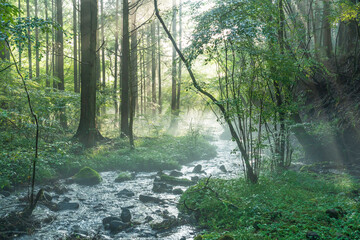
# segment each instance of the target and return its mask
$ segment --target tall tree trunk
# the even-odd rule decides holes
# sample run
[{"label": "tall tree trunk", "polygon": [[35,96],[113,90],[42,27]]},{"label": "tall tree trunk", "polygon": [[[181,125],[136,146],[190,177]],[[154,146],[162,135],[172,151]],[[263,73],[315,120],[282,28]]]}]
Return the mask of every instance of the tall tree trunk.
[{"label": "tall tree trunk", "polygon": [[332,54],[332,38],[331,33],[330,16],[330,0],[323,0],[324,7],[323,8],[323,30],[323,47],[325,52],[325,56],[328,58],[331,58]]},{"label": "tall tree trunk", "polygon": [[145,61],[146,67],[146,72],[144,82],[145,80],[145,90],[147,91],[144,91],[145,101],[145,114],[147,114],[147,110],[150,109],[151,109],[151,63],[150,65],[151,61],[152,54],[151,47],[151,26],[149,25],[147,29],[146,44],[146,57]]},{"label": "tall tree trunk", "polygon": [[104,0],[101,0],[101,37],[103,46],[101,50],[102,56],[102,90],[105,91],[106,83],[106,75],[105,77],[106,72],[105,67],[106,67],[105,62],[105,33],[104,35],[105,21],[104,15],[103,4]]},{"label": "tall tree trunk", "polygon": [[73,59],[74,76],[74,92],[78,92],[78,87],[79,89],[78,82],[78,70],[77,61],[78,63],[77,56],[78,52],[77,47],[77,13],[76,4],[76,0],[73,0],[73,53],[74,61]]},{"label": "tall tree trunk", "polygon": [[[175,122],[176,122],[175,118],[177,114],[177,110],[176,106],[177,100],[176,94],[177,74],[176,52],[176,50],[173,46],[172,59],[172,88],[171,105],[171,109],[172,117],[171,126],[174,126]],[[177,36],[177,32],[176,15],[177,17],[176,11],[177,13],[176,6],[176,0],[172,0],[173,7],[172,26],[172,35],[176,42]]]},{"label": "tall tree trunk", "polygon": [[[36,49],[35,47],[36,53],[36,76],[37,80],[39,80],[40,72],[39,53],[39,34],[38,27],[36,27],[35,30],[35,35]],[[34,1],[35,9],[35,17],[38,18],[38,1],[36,0]]]},{"label": "tall tree trunk", "polygon": [[[64,55],[63,44],[63,33],[61,29],[60,29],[56,31],[56,59],[55,57],[56,63],[55,76],[59,82],[58,82],[57,86],[58,90],[63,91],[65,90],[64,79],[64,58],[63,53]],[[56,2],[57,22],[62,28],[63,26],[62,3],[62,0],[57,0]],[[60,109],[61,107],[60,114],[60,124],[63,129],[67,129],[67,121],[65,113],[65,104],[61,104]]]},{"label": "tall tree trunk", "polygon": [[[178,77],[177,92],[176,107],[177,115],[179,115],[180,111],[180,99],[181,87],[182,69],[182,61],[179,61],[178,73]],[[179,5],[179,48],[181,52],[182,50],[182,0],[180,0]]]},{"label": "tall tree trunk", "polygon": [[157,26],[158,44],[158,96],[159,114],[163,113],[162,112],[162,90],[161,86],[162,82],[161,75],[161,44],[160,29],[160,25],[159,20]]},{"label": "tall tree trunk", "polygon": [[[29,70],[29,78],[32,79],[32,56],[31,43],[30,38],[31,34],[30,27],[28,29],[28,38],[29,36],[28,45],[28,54]],[[30,19],[30,5],[29,0],[27,0],[27,18]]]},{"label": "tall tree trunk", "polygon": [[151,70],[152,68],[151,73],[152,93],[152,112],[154,116],[156,113],[156,106],[157,102],[156,97],[156,49],[155,30],[155,23],[154,20],[151,24]]},{"label": "tall tree trunk", "polygon": [[[80,93],[81,85],[81,62],[82,58],[81,53],[81,32],[80,32],[78,30],[78,60],[79,64],[78,69],[78,84],[77,93]],[[80,18],[82,17],[78,17],[78,29],[81,31],[81,25]],[[80,0],[78,0],[77,9],[80,9]]]},{"label": "tall tree trunk", "polygon": [[118,103],[117,98],[117,91],[118,85],[117,87],[118,81],[118,54],[119,34],[119,1],[121,0],[116,0],[116,4],[115,21],[115,52],[114,71],[114,87],[113,94],[115,113],[115,124],[117,124],[117,119],[119,111]]},{"label": "tall tree trunk", "polygon": [[81,24],[80,28],[81,32],[81,53],[83,61],[81,63],[81,113],[79,126],[76,135],[83,144],[88,147],[94,146],[97,139],[100,135],[96,127],[96,44],[97,16],[97,0],[81,0],[81,11],[80,16],[81,20]]},{"label": "tall tree trunk", "polygon": [[[133,131],[134,119],[136,110],[138,107],[138,56],[137,47],[138,43],[137,36],[136,16],[137,12],[136,11],[136,7],[133,6],[133,11],[131,15],[131,27],[132,31],[131,36],[131,55],[130,78],[130,113],[129,130],[129,134],[130,144],[133,149],[134,147],[134,140]],[[131,1],[135,3],[137,2],[135,1]]]},{"label": "tall tree trunk", "polygon": [[121,74],[122,75],[121,80],[121,134],[124,138],[124,136],[129,136],[130,132],[129,125],[129,67],[130,55],[129,32],[129,7],[128,0],[123,0],[123,16],[122,51]]},{"label": "tall tree trunk", "polygon": [[[18,49],[19,53],[19,67],[21,70],[22,64],[22,44],[20,41],[19,43]],[[18,5],[19,13],[18,17],[20,21],[21,15],[21,0],[18,0]]]},{"label": "tall tree trunk", "polygon": [[[46,87],[49,88],[50,88],[49,70],[49,34],[50,33],[46,32]],[[45,17],[47,21],[48,19],[48,0],[45,0]]]},{"label": "tall tree trunk", "polygon": [[[55,78],[55,64],[56,46],[55,39],[56,31],[54,27],[52,27],[52,61],[51,60],[52,64],[51,66],[52,70],[52,76],[53,82],[52,86],[54,90],[57,89],[57,82]],[[56,0],[52,0],[51,3],[51,10],[52,18],[53,22],[56,16],[55,9],[55,5],[54,1]]]}]

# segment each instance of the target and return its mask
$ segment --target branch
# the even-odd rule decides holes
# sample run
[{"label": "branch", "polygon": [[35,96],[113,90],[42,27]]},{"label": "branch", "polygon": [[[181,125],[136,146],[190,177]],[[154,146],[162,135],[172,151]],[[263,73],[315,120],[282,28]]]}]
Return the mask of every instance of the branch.
[{"label": "branch", "polygon": [[14,65],[15,64],[11,64],[5,68],[1,70],[0,71],[1,72],[5,71],[10,68],[10,67]]},{"label": "branch", "polygon": [[34,113],[32,105],[31,100],[27,87],[25,80],[20,71],[17,64],[9,43],[8,40],[5,40],[10,53],[16,67],[17,72],[20,77],[21,77],[24,88],[27,96],[28,104],[31,114],[35,120],[36,126],[35,153],[35,157],[33,161],[33,170],[31,187],[30,206],[33,209],[36,204],[36,201],[34,204],[34,193],[36,169],[36,164],[38,157],[38,149],[39,129],[39,125],[37,115]]}]

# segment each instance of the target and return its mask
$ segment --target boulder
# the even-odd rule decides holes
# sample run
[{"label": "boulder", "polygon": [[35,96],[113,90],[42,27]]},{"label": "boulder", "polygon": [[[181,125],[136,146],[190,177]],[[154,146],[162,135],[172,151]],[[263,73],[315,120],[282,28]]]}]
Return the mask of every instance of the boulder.
[{"label": "boulder", "polygon": [[135,196],[134,192],[131,191],[126,189],[121,190],[118,194],[117,192],[116,196],[121,197],[131,197]]},{"label": "boulder", "polygon": [[222,164],[219,168],[222,172],[227,173],[227,170],[225,166],[223,165]]},{"label": "boulder", "polygon": [[74,182],[83,185],[87,185],[89,186],[99,184],[102,180],[102,179],[98,172],[88,167],[84,167],[76,174],[72,177],[71,178]]},{"label": "boulder", "polygon": [[173,218],[166,219],[160,222],[150,224],[150,227],[154,230],[159,231],[163,231],[171,229],[180,225],[180,224],[177,218],[173,217]]},{"label": "boulder", "polygon": [[165,183],[154,181],[152,190],[154,191],[152,192],[159,193],[172,192],[173,187]]},{"label": "boulder", "polygon": [[168,184],[175,185],[186,186],[190,186],[194,184],[191,180],[184,178],[178,178],[174,177],[164,174],[163,173],[160,177],[160,181],[164,182]]},{"label": "boulder", "polygon": [[200,165],[196,165],[193,170],[192,172],[195,173],[202,173],[203,172],[202,169],[202,165],[198,164]]},{"label": "boulder", "polygon": [[200,178],[197,176],[193,176],[192,178],[191,176],[191,181],[195,182],[199,181]]},{"label": "boulder", "polygon": [[183,190],[179,188],[177,188],[173,190],[172,193],[176,195],[180,195],[183,194]]},{"label": "boulder", "polygon": [[119,174],[115,180],[115,182],[122,182],[132,180],[134,179],[134,175],[133,175],[129,172],[123,172],[119,173]]},{"label": "boulder", "polygon": [[183,176],[183,173],[175,170],[173,171],[171,171],[169,175],[175,177],[179,177]]},{"label": "boulder", "polygon": [[44,191],[43,194],[43,199],[46,201],[52,201],[53,198],[48,192]]},{"label": "boulder", "polygon": [[73,202],[59,202],[56,206],[57,211],[73,210],[77,210],[79,207],[79,203]]},{"label": "boulder", "polygon": [[150,196],[143,195],[139,195],[139,200],[144,203],[157,203],[161,204],[164,203],[164,200],[154,197]]},{"label": "boulder", "polygon": [[130,210],[127,208],[122,208],[121,216],[121,220],[125,223],[127,223],[131,221],[132,216]]},{"label": "boulder", "polygon": [[113,233],[115,233],[123,231],[129,227],[130,227],[130,224],[129,223],[125,223],[121,221],[117,220],[114,220],[109,223],[109,230]]},{"label": "boulder", "polygon": [[121,221],[121,219],[117,217],[111,216],[109,217],[105,217],[102,221],[102,222],[104,226],[110,224],[110,222],[117,220],[117,221]]},{"label": "boulder", "polygon": [[9,197],[11,195],[10,192],[6,191],[0,191],[0,194],[4,196],[5,197]]}]

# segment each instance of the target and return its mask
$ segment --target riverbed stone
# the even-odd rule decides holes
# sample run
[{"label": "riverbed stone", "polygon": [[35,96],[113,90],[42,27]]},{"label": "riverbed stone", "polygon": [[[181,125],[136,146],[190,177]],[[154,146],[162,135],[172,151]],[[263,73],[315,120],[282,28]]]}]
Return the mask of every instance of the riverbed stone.
[{"label": "riverbed stone", "polygon": [[191,179],[191,181],[195,182],[199,181],[200,178],[197,176],[192,176]]},{"label": "riverbed stone", "polygon": [[79,207],[79,203],[73,202],[59,202],[57,205],[57,211],[73,210],[77,210]]},{"label": "riverbed stone", "polygon": [[227,173],[228,172],[225,166],[226,165],[221,165],[219,168],[222,172]]},{"label": "riverbed stone", "polygon": [[10,192],[6,191],[0,191],[0,194],[4,196],[5,197],[9,197],[11,195]]},{"label": "riverbed stone", "polygon": [[134,192],[131,191],[127,189],[125,189],[121,190],[118,194],[117,192],[116,196],[121,197],[131,197],[135,196]]},{"label": "riverbed stone", "polygon": [[120,172],[115,180],[115,182],[119,183],[120,182],[129,181],[134,179],[135,177],[135,175],[133,175],[129,172],[121,172],[121,174]]},{"label": "riverbed stone", "polygon": [[165,183],[154,181],[152,190],[154,191],[152,192],[159,193],[172,192],[173,188],[173,187]]},{"label": "riverbed stone", "polygon": [[71,178],[74,182],[82,185],[86,185],[90,186],[98,184],[102,181],[102,179],[98,172],[88,167],[84,167],[76,174],[72,177]]},{"label": "riverbed stone", "polygon": [[48,201],[52,201],[53,197],[47,192],[45,191],[44,190],[43,195],[44,200]]},{"label": "riverbed stone", "polygon": [[202,173],[203,172],[202,169],[202,165],[199,164],[195,166],[192,171],[194,173]]},{"label": "riverbed stone", "polygon": [[177,189],[174,189],[172,193],[176,195],[180,195],[183,194],[183,190],[179,188],[175,188]]},{"label": "riverbed stone", "polygon": [[184,178],[178,178],[174,177],[164,174],[160,176],[160,181],[168,184],[182,186],[190,186],[194,184],[191,180]]},{"label": "riverbed stone", "polygon": [[125,223],[121,221],[117,220],[114,220],[110,222],[109,226],[109,230],[114,233],[120,232],[128,228],[129,226],[130,228],[130,224],[129,223]]},{"label": "riverbed stone", "polygon": [[163,221],[150,224],[150,227],[154,230],[158,231],[162,231],[169,230],[175,227],[179,226],[180,223],[179,222],[177,218],[173,217],[172,218],[164,219]]},{"label": "riverbed stone", "polygon": [[183,176],[183,173],[179,171],[174,170],[172,171],[171,171],[169,175],[175,177],[179,177]]},{"label": "riverbed stone", "polygon": [[111,221],[116,221],[114,220],[120,221],[122,220],[118,217],[110,216],[109,217],[105,217],[102,221],[103,225],[106,226],[104,225],[110,224]]},{"label": "riverbed stone", "polygon": [[127,208],[122,208],[121,216],[121,220],[125,223],[127,223],[131,221],[132,216],[130,210]]},{"label": "riverbed stone", "polygon": [[139,200],[144,203],[156,203],[160,204],[164,203],[164,200],[161,199],[156,197],[144,195],[139,195]]}]

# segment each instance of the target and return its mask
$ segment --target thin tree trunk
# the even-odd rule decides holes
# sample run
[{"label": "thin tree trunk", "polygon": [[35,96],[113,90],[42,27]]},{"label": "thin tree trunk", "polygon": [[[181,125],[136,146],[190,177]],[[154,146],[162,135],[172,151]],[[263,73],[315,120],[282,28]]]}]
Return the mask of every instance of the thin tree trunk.
[{"label": "thin tree trunk", "polygon": [[74,74],[74,92],[78,92],[78,70],[77,61],[78,63],[77,56],[78,52],[77,47],[77,13],[76,4],[76,0],[73,0],[73,39],[73,54],[74,58],[73,62]]},{"label": "thin tree trunk", "polygon": [[115,58],[114,65],[115,63],[114,70],[114,87],[113,94],[115,113],[115,123],[116,125],[118,120],[117,120],[119,112],[119,110],[117,98],[117,91],[118,85],[117,87],[118,81],[118,56],[119,28],[119,0],[116,0],[116,4],[115,21]]},{"label": "thin tree trunk", "polygon": [[[172,59],[172,84],[171,109],[171,116],[172,114],[171,120],[171,124],[170,128],[176,126],[176,122],[177,110],[176,103],[177,105],[177,99],[176,95],[177,95],[176,89],[177,79],[177,71],[176,54],[176,50],[173,46]],[[176,15],[177,17],[176,11],[177,13],[176,6],[176,0],[172,1],[173,6],[172,25],[172,35],[175,41],[176,41],[177,37],[177,32]]]},{"label": "thin tree trunk", "polygon": [[156,97],[156,49],[155,30],[155,23],[154,20],[151,24],[151,70],[152,68],[151,73],[152,93],[152,112],[154,116],[156,113],[156,106],[157,102]]},{"label": "thin tree trunk", "polygon": [[[22,44],[20,41],[19,43],[18,49],[19,53],[19,69],[21,69],[22,65]],[[21,0],[18,0],[18,5],[19,13],[18,17],[20,21],[21,15]]]},{"label": "thin tree trunk", "polygon": [[130,55],[129,32],[129,7],[128,0],[123,0],[123,17],[122,50],[121,73],[122,77],[121,78],[121,136],[129,136],[130,132],[129,125],[129,67]]},{"label": "thin tree trunk", "polygon": [[[50,33],[46,32],[46,87],[49,88],[50,88],[49,70],[49,34]],[[45,17],[47,21],[48,19],[48,0],[45,0]]]},{"label": "thin tree trunk", "polygon": [[[40,72],[39,53],[39,34],[38,27],[36,27],[35,30],[35,35],[36,49],[35,47],[36,53],[36,76],[37,80],[39,80]],[[36,0],[34,1],[35,9],[35,17],[38,18],[38,1]]]},{"label": "thin tree trunk", "polygon": [[[178,74],[177,94],[176,108],[177,114],[178,116],[180,112],[180,99],[181,87],[182,69],[182,61],[179,61]],[[182,0],[180,0],[179,7],[179,48],[181,52],[182,50]]]},{"label": "thin tree trunk", "polygon": [[330,0],[323,0],[324,5],[323,10],[323,45],[326,57],[329,58],[332,56],[332,40],[331,33],[330,16]]},{"label": "thin tree trunk", "polygon": [[162,94],[161,81],[162,83],[161,74],[161,44],[160,29],[160,25],[159,20],[157,26],[158,44],[158,96],[159,114],[163,113],[162,112],[162,97],[161,99]]},{"label": "thin tree trunk", "polygon": [[101,50],[102,54],[102,90],[105,91],[106,83],[106,78],[105,73],[106,75],[105,54],[105,33],[104,35],[105,21],[104,15],[103,4],[104,0],[101,0],[101,36],[103,46]]},{"label": "thin tree trunk", "polygon": [[[28,38],[29,36],[28,45],[28,60],[29,64],[28,62],[29,68],[29,78],[32,79],[32,56],[31,43],[30,38],[31,34],[30,27],[28,29]],[[27,18],[30,19],[30,5],[29,0],[27,0]]]}]

